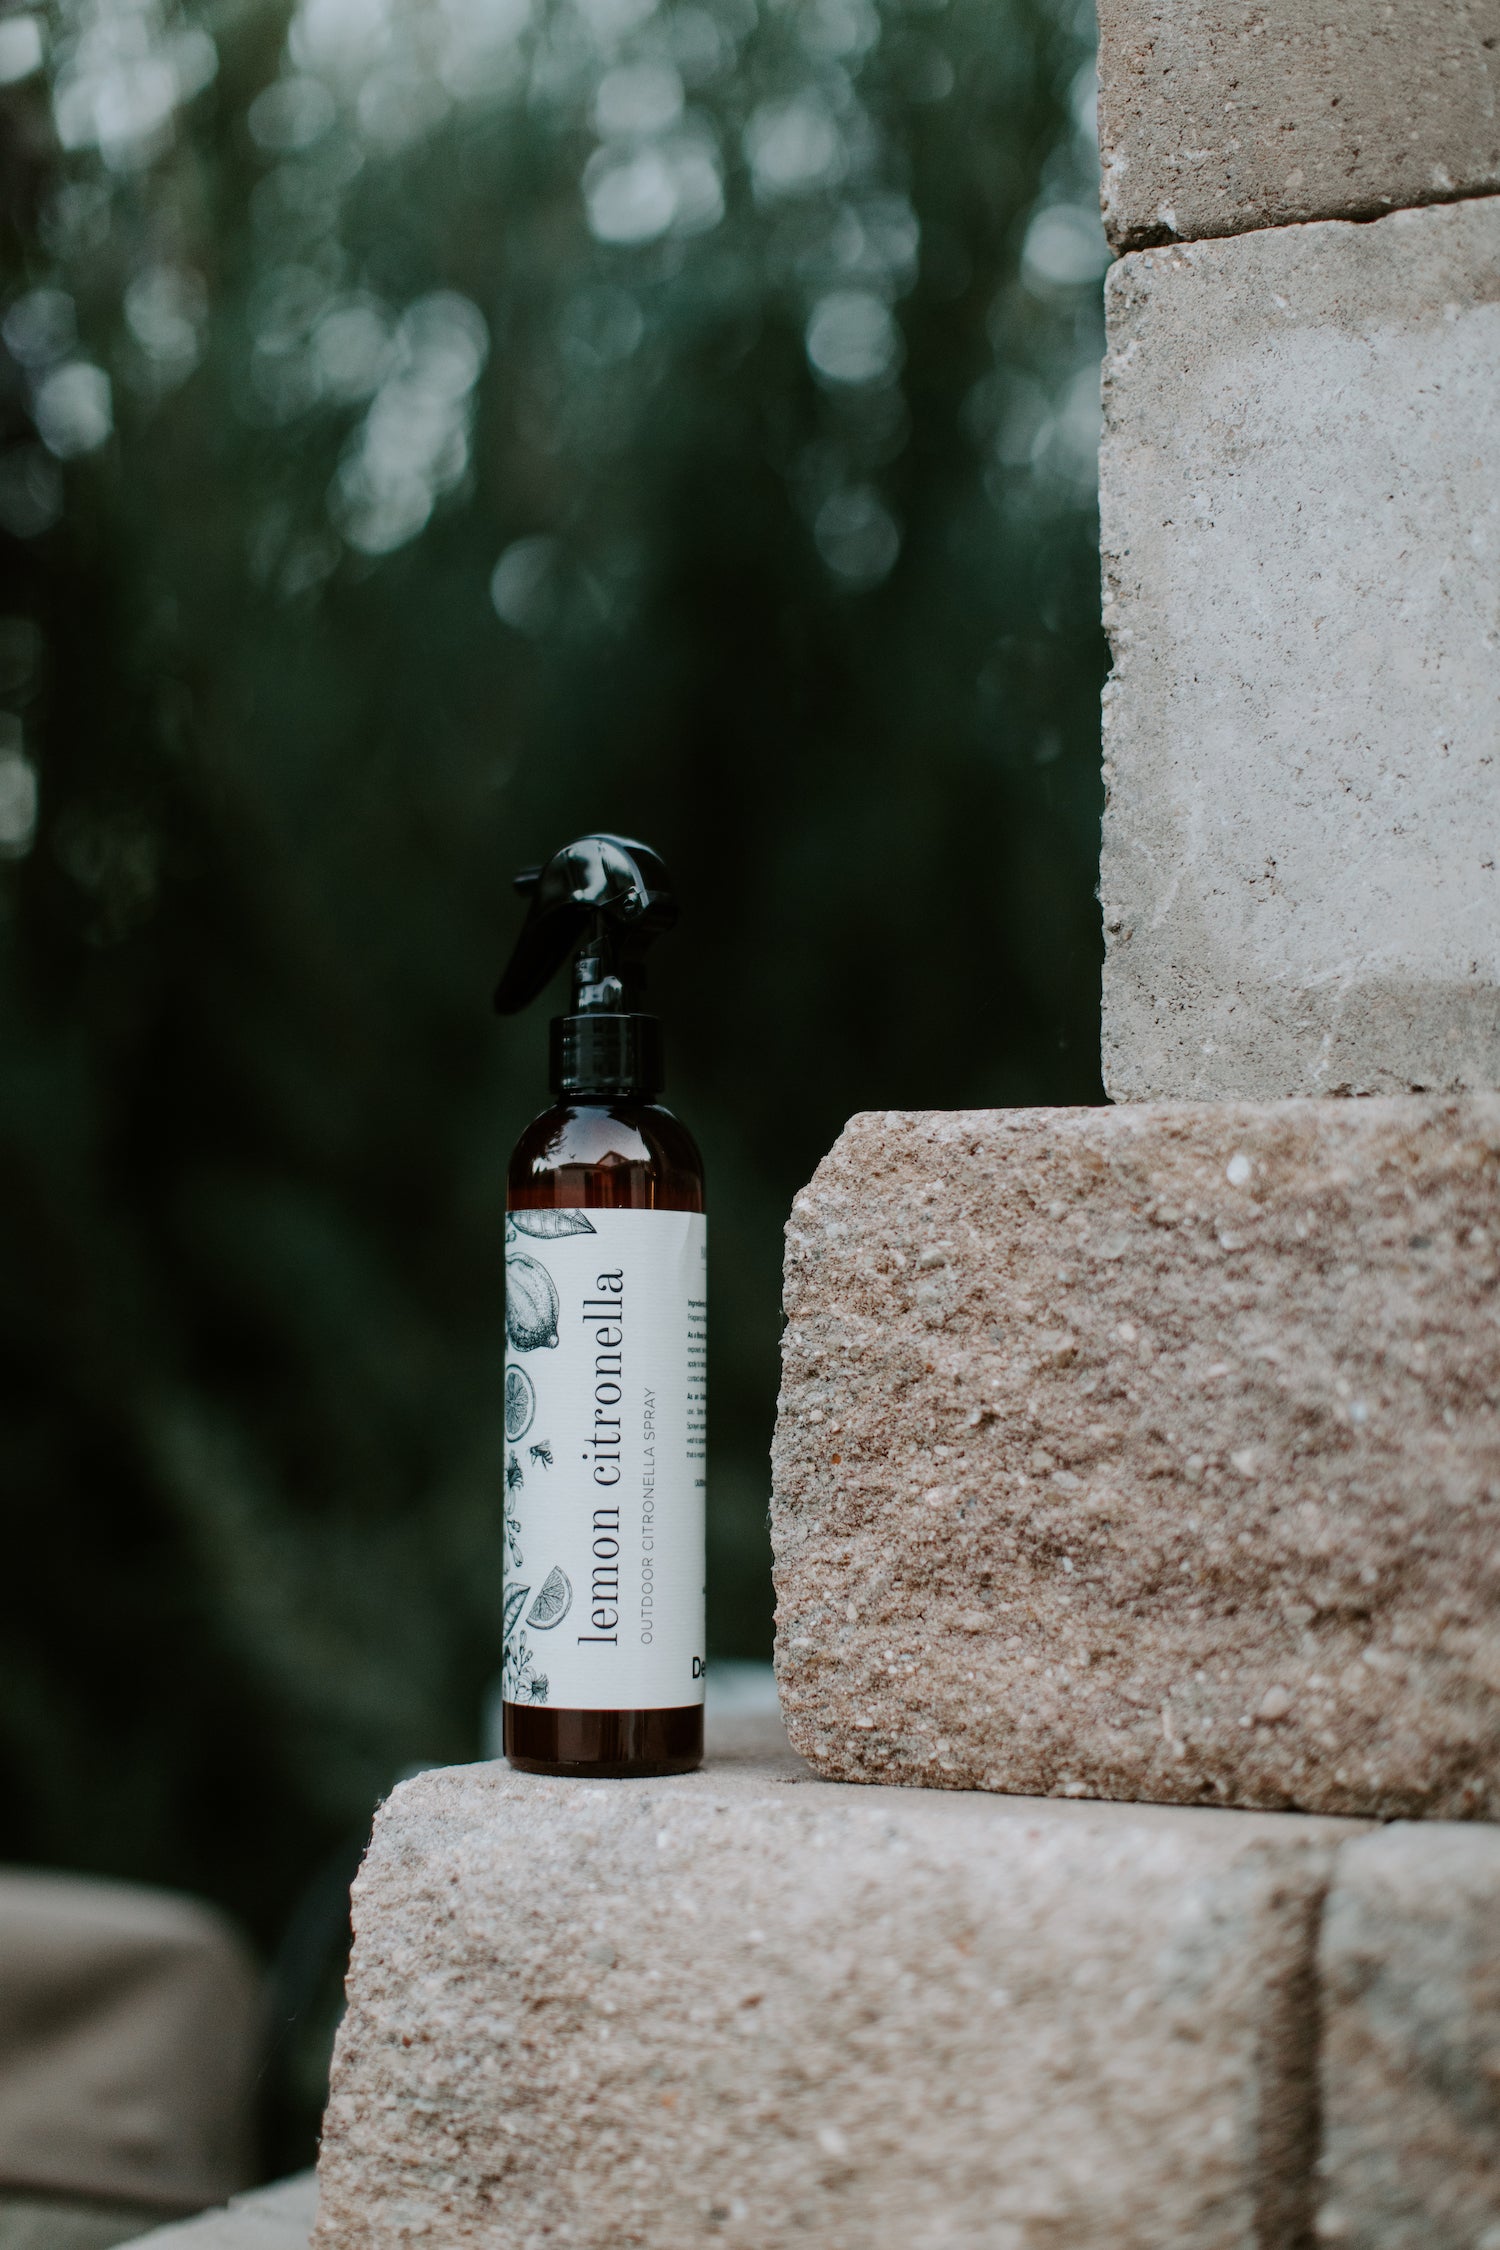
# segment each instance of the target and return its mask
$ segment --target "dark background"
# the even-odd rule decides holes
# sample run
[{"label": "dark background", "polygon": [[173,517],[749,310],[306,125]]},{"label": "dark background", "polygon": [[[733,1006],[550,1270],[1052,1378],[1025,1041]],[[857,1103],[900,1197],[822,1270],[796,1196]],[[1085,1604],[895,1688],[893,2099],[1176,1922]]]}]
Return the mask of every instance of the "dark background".
[{"label": "dark background", "polygon": [[62,11],[47,62],[0,93],[0,1291],[5,1568],[0,1577],[0,1856],[191,1887],[230,1907],[276,1964],[281,2041],[269,2080],[268,2163],[297,2160],[316,2120],[347,1879],[374,1802],[409,1765],[474,1757],[499,1643],[503,1190],[509,1145],[545,1095],[545,1014],[500,1024],[487,1000],[519,919],[509,873],[593,826],[645,836],[673,867],[685,913],[652,964],[676,1107],[705,1149],[713,1235],[711,1653],[770,1653],[766,1462],[777,1380],[780,1232],[792,1195],[857,1109],[1097,1100],[1099,632],[1093,466],[1102,264],[1089,110],[1091,22],[1062,2],[545,0],[474,8],[362,0],[190,9],[136,0],[156,76],[97,34],[128,10]]}]

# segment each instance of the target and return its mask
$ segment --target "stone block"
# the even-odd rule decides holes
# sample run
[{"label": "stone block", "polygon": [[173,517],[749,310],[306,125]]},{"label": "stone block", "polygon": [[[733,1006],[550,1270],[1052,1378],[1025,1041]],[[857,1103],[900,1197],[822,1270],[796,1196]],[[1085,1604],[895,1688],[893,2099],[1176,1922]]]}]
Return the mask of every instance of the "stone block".
[{"label": "stone block", "polygon": [[1100,133],[1105,221],[1116,247],[1134,248],[1175,238],[1219,236],[1318,218],[1358,218],[1500,189],[1500,0],[1344,0],[1318,9],[1290,0],[1100,0]]},{"label": "stone block", "polygon": [[1338,1101],[856,1116],[796,1203],[788,1230],[783,1387],[773,1456],[777,1665],[791,1745],[827,1777],[1039,1794],[1291,1807],[1354,1814],[1500,1817],[1500,1224],[1500,1095]]},{"label": "stone block", "polygon": [[311,2170],[235,2197],[226,2205],[151,2232],[131,2235],[132,2250],[308,2250],[316,2208],[316,2176]]},{"label": "stone block", "polygon": [[1500,617],[1500,199],[1397,214],[1370,225],[1313,225],[1133,255],[1111,269],[1101,492],[1106,614],[1116,668],[1105,693],[1104,1068],[1116,1100],[1381,1092],[1500,1085]]},{"label": "stone block", "polygon": [[1493,1829],[1403,1824],[1362,1839],[1340,1851],[1320,1947],[1323,2023],[1320,2241],[1359,2250],[1493,2250],[1500,2241],[1500,1836]]},{"label": "stone block", "polygon": [[165,1891],[76,1875],[0,1868],[0,2187],[140,2208],[142,2232],[153,2210],[193,2210],[221,2200],[253,2178],[254,2083],[262,2039],[263,1993],[248,1947],[224,1917],[202,1902]]},{"label": "stone block", "polygon": [[657,2250],[811,2242],[823,2250],[1161,2250],[1292,2250],[1305,2234],[1316,2128],[1314,1962],[1317,1910],[1341,1824],[1268,1816],[1039,1803],[822,1784],[791,1759],[624,1785],[537,1779],[495,1765],[429,1773],[401,1786],[382,1810],[354,1896],[355,1946],[324,2131],[316,2244],[327,2250],[395,2250],[412,2242]]}]

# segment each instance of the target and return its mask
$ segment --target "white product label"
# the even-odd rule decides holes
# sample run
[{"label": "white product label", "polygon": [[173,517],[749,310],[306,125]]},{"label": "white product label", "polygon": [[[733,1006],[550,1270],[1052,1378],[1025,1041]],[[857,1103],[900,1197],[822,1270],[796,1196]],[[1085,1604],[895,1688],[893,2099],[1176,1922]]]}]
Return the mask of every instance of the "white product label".
[{"label": "white product label", "polygon": [[699,1214],[652,1210],[536,1209],[508,1213],[506,1239],[504,1695],[508,1701],[574,1710],[682,1708],[703,1698],[706,1440],[706,1219]]}]

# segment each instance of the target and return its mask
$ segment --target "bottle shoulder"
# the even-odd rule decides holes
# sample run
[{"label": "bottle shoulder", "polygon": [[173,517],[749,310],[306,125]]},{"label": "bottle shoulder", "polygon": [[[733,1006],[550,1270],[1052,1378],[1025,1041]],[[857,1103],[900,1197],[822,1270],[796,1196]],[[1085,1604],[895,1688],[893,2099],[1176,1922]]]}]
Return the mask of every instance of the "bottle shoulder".
[{"label": "bottle shoulder", "polygon": [[532,1121],[519,1138],[509,1166],[509,1201],[513,1207],[654,1207],[694,1211],[703,1209],[703,1167],[690,1131],[672,1112],[656,1104],[613,1099],[594,1102],[560,1101]]}]

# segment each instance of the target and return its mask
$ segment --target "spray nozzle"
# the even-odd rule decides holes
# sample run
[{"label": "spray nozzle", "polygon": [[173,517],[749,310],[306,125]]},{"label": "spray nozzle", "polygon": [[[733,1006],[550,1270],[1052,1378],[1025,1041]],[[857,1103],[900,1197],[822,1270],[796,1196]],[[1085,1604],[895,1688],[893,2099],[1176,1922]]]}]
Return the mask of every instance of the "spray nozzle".
[{"label": "spray nozzle", "polygon": [[534,1000],[575,950],[572,1014],[553,1022],[553,1082],[558,1091],[654,1092],[660,1083],[660,1028],[655,1018],[633,1012],[644,985],[643,953],[648,943],[677,920],[677,907],[665,866],[657,854],[637,841],[596,833],[567,844],[541,867],[525,869],[515,879],[515,888],[530,900],[513,955],[495,993],[496,1010],[511,1015]]}]

